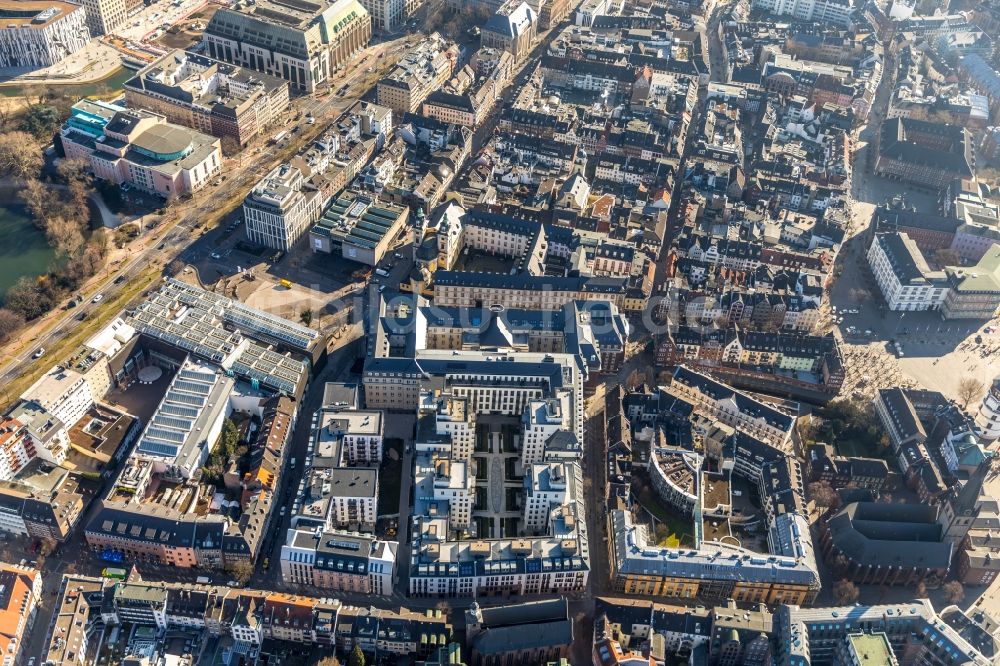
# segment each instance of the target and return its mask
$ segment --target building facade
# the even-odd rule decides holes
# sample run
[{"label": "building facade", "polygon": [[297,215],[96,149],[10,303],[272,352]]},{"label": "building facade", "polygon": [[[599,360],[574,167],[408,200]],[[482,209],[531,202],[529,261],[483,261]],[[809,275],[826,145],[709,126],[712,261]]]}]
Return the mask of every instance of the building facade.
[{"label": "building facade", "polygon": [[357,0],[345,0],[287,3],[268,0],[260,0],[252,5],[243,5],[241,9],[222,9],[213,16],[203,36],[207,55],[215,59],[256,70],[288,81],[296,91],[313,93],[319,85],[332,80],[336,71],[343,67],[352,56],[367,45],[371,37],[372,25],[371,16]]},{"label": "building facade", "polygon": [[102,102],[82,100],[73,106],[69,120],[62,127],[60,138],[67,157],[83,159],[90,163],[96,177],[118,185],[127,185],[169,200],[192,194],[206,185],[222,171],[221,145],[219,139],[200,132],[168,123],[164,117],[146,111],[127,109]]},{"label": "building facade", "polygon": [[175,49],[141,70],[124,84],[126,102],[129,108],[144,109],[164,116],[168,122],[188,127],[223,139],[228,137],[243,146],[279,120],[289,103],[289,84],[282,79],[217,61],[207,57]]},{"label": "building facade", "polygon": [[243,208],[247,240],[265,247],[286,251],[294,245],[320,216],[323,202],[322,193],[308,182],[299,168],[285,163],[275,168],[253,188],[244,201]]},{"label": "building facade", "polygon": [[78,5],[67,2],[11,1],[0,2],[0,21],[6,28],[0,32],[0,69],[39,69],[54,65],[85,46],[90,41],[90,33],[87,26],[86,11]]}]

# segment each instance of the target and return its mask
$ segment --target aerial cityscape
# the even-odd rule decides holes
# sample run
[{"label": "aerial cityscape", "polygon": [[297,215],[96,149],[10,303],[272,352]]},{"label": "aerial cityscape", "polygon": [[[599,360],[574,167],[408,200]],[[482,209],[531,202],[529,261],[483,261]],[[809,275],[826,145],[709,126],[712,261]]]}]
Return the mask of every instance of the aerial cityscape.
[{"label": "aerial cityscape", "polygon": [[0,416],[0,666],[811,666],[1000,666],[1000,412],[1000,0],[0,0]]}]

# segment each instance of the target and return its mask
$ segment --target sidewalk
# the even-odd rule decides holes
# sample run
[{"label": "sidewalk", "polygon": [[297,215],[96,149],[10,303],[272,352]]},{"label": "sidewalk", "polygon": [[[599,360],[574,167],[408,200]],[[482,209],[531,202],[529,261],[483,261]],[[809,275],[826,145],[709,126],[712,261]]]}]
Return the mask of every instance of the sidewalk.
[{"label": "sidewalk", "polygon": [[93,39],[83,48],[51,67],[26,71],[18,75],[4,76],[1,85],[46,84],[85,84],[107,78],[123,65],[117,50],[98,39]]}]

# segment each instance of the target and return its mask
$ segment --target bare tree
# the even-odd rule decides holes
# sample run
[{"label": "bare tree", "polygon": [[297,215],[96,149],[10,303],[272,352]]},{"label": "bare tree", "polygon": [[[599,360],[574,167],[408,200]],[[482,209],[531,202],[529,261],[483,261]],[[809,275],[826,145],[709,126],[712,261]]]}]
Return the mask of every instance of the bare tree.
[{"label": "bare tree", "polygon": [[935,262],[940,266],[957,266],[961,264],[961,259],[959,255],[955,250],[948,248],[943,248],[935,251],[934,256]]},{"label": "bare tree", "polygon": [[24,325],[25,321],[21,315],[6,308],[0,308],[0,343],[5,343]]},{"label": "bare tree", "polygon": [[828,481],[817,481],[809,484],[808,489],[809,495],[818,506],[826,508],[837,508],[840,503],[840,496],[830,485]]},{"label": "bare tree", "polygon": [[241,151],[242,147],[236,139],[230,136],[222,137],[221,144],[221,149],[224,155],[228,157],[231,157],[237,154]]},{"label": "bare tree", "polygon": [[856,602],[860,595],[860,590],[854,583],[845,579],[834,584],[832,591],[835,601],[839,604],[850,604]]},{"label": "bare tree", "polygon": [[26,180],[19,192],[19,196],[25,203],[34,218],[36,225],[40,227],[44,227],[44,221],[48,208],[49,188],[42,182],[34,178],[31,178]]},{"label": "bare tree", "polygon": [[229,571],[234,577],[234,579],[242,585],[248,583],[252,576],[254,570],[253,566],[250,562],[241,560],[236,562],[229,567]]},{"label": "bare tree", "polygon": [[170,262],[167,268],[168,273],[172,276],[176,276],[182,272],[185,267],[185,263],[179,259],[175,259]]},{"label": "bare tree", "polygon": [[61,217],[52,217],[45,220],[46,233],[49,244],[55,249],[57,256],[71,258],[77,256],[86,243],[84,238],[81,226],[78,222]]},{"label": "bare tree", "polygon": [[980,380],[974,377],[966,376],[960,380],[958,387],[958,396],[963,405],[963,409],[967,409],[969,404],[981,396],[985,388],[985,384]]},{"label": "bare tree", "polygon": [[29,133],[18,131],[0,133],[0,173],[19,179],[36,178],[40,172],[43,162],[40,146]]},{"label": "bare tree", "polygon": [[942,586],[942,595],[945,601],[949,603],[956,604],[960,602],[964,599],[965,593],[964,587],[961,582],[954,580],[946,583]]},{"label": "bare tree", "polygon": [[871,292],[867,289],[860,287],[855,287],[850,290],[849,294],[850,298],[853,302],[860,303],[866,302],[872,298]]},{"label": "bare tree", "polygon": [[72,206],[76,218],[86,220],[89,215],[87,205],[89,196],[93,189],[93,180],[91,175],[89,162],[77,158],[62,161],[58,167],[58,171],[68,187],[69,197],[68,205]]}]

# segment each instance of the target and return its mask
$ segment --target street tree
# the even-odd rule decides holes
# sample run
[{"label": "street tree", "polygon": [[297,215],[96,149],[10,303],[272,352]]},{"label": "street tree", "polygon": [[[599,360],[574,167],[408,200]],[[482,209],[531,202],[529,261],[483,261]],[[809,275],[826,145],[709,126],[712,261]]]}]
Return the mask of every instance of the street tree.
[{"label": "street tree", "polygon": [[0,343],[5,343],[24,325],[25,321],[21,315],[7,308],[0,308]]}]

